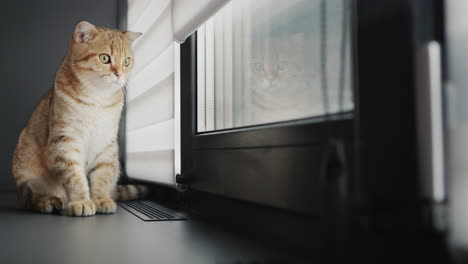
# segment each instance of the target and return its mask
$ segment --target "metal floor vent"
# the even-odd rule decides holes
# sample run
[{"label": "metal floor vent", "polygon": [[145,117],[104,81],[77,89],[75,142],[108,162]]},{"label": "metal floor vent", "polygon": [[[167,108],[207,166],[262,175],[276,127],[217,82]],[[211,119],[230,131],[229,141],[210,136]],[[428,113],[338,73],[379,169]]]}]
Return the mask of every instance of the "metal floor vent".
[{"label": "metal floor vent", "polygon": [[151,201],[125,201],[123,202],[119,202],[119,205],[126,210],[138,217],[144,221],[165,221],[184,220],[186,219],[185,215],[181,213],[172,210],[157,204]]}]

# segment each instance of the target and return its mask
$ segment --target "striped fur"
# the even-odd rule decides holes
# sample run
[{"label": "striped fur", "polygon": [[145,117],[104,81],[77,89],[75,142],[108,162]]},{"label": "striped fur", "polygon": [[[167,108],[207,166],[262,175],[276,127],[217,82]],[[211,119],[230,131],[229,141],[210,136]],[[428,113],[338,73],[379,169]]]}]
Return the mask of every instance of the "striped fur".
[{"label": "striped fur", "polygon": [[[129,185],[126,194],[116,185],[120,172],[117,136],[121,112],[124,102],[124,94],[123,87],[133,67],[133,57],[130,47],[133,40],[141,34],[125,32],[97,27],[87,22],[78,23],[70,40],[68,52],[56,75],[54,87],[41,98],[34,110],[26,126],[20,134],[13,158],[13,173],[16,182],[18,195],[18,207],[36,210],[43,213],[49,213],[66,209],[67,215],[78,216],[89,216],[98,213],[112,213],[116,211],[115,198],[139,198]],[[108,64],[100,58],[103,53],[110,57]],[[126,57],[130,64],[124,65]]]},{"label": "striped fur", "polygon": [[123,201],[139,199],[146,197],[148,195],[149,191],[147,187],[143,185],[117,185],[117,188],[114,190],[113,197],[116,200]]}]

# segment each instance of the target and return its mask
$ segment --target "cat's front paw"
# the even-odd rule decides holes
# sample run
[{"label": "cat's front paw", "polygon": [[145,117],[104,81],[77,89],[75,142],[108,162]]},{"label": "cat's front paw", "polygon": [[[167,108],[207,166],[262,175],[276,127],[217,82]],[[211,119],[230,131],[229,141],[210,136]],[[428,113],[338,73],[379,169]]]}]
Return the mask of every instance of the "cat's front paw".
[{"label": "cat's front paw", "polygon": [[102,199],[98,199],[94,200],[94,203],[96,207],[96,212],[102,214],[106,214],[115,213],[117,209],[117,206],[115,202],[111,199],[104,198]]},{"label": "cat's front paw", "polygon": [[53,213],[54,211],[56,212],[60,212],[64,210],[64,205],[61,200],[57,197],[53,196],[43,196],[45,197],[41,197],[35,201],[35,208],[42,213],[47,214]]},{"label": "cat's front paw", "polygon": [[67,215],[72,216],[91,216],[96,214],[96,207],[92,200],[86,199],[85,200],[75,201],[68,203],[67,210]]},{"label": "cat's front paw", "polygon": [[117,210],[117,206],[113,200],[111,199],[101,198],[103,199],[96,199],[95,198],[94,203],[96,206],[96,213],[101,214],[112,214],[116,212]]}]

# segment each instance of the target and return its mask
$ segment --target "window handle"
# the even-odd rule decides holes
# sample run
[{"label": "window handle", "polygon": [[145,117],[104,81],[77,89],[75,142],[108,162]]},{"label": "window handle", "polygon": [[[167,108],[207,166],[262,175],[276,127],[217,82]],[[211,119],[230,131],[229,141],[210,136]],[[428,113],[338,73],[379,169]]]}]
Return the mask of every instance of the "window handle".
[{"label": "window handle", "polygon": [[343,256],[346,249],[346,242],[348,238],[349,221],[349,190],[348,186],[349,178],[349,171],[347,165],[346,150],[345,152],[346,145],[343,140],[337,139],[332,139],[325,148],[324,157],[322,164],[320,184],[321,184],[321,211],[320,213],[322,221],[322,236],[324,240],[322,251],[329,257]]}]

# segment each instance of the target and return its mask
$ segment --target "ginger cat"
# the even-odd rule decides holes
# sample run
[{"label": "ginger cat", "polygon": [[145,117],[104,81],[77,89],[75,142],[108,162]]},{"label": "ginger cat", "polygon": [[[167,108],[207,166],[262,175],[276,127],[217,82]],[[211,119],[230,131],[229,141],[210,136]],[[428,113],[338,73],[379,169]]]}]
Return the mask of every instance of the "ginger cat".
[{"label": "ginger cat", "polygon": [[141,33],[119,31],[95,26],[87,22],[83,21],[78,23],[69,42],[69,49],[56,75],[54,87],[43,96],[35,108],[26,126],[21,132],[13,158],[13,174],[15,178],[18,194],[18,207],[35,210],[45,213],[66,209],[66,213],[71,216],[89,216],[99,213],[114,213],[116,209],[115,199],[125,200],[137,198],[146,191],[143,186],[116,186],[120,170],[118,156],[118,146],[117,137],[120,118],[125,96],[123,88],[134,64],[130,43],[139,37]]}]

